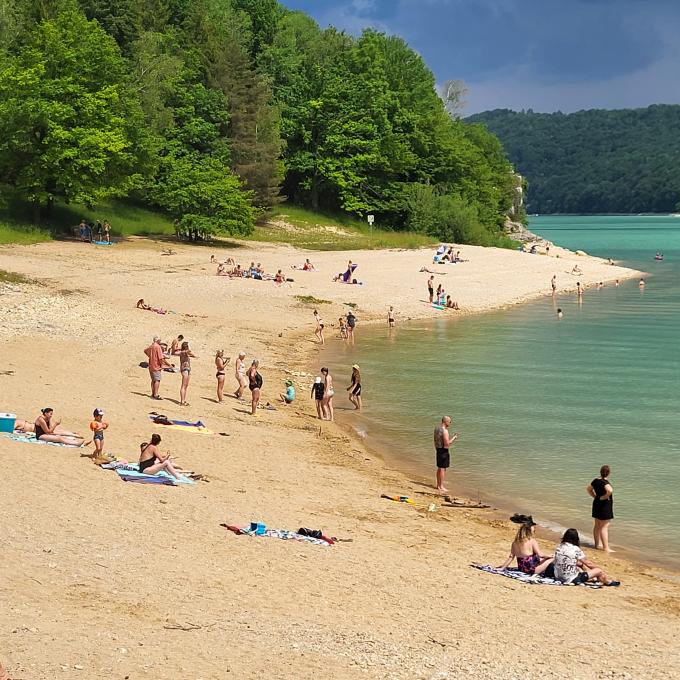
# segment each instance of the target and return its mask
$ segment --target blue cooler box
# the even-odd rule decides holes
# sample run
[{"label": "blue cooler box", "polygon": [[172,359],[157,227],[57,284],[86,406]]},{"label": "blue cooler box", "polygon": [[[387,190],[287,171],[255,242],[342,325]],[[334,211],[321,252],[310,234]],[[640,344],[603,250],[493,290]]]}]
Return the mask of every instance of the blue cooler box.
[{"label": "blue cooler box", "polygon": [[0,413],[0,432],[9,433],[13,433],[16,419],[16,414],[6,413]]}]

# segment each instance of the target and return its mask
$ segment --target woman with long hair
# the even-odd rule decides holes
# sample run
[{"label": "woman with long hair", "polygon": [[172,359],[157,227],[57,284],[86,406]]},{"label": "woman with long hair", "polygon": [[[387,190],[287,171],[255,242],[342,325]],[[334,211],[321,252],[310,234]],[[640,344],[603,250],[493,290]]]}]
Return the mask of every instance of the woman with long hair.
[{"label": "woman with long hair", "polygon": [[522,573],[541,575],[553,561],[553,557],[548,555],[543,555],[535,537],[535,528],[536,524],[531,517],[528,521],[522,524],[519,528],[511,547],[510,552],[506,560],[498,569],[506,569],[511,563],[513,559],[516,559],[518,568]]},{"label": "woman with long hair", "polygon": [[333,380],[328,368],[326,367],[321,368],[321,373],[323,377],[324,389],[324,394],[321,406],[324,419],[326,420],[333,421],[334,417],[333,405],[332,401],[335,393],[333,386]]},{"label": "woman with long hair", "polygon": [[260,393],[263,383],[263,379],[258,370],[259,364],[258,360],[254,359],[246,374],[248,379],[249,388],[252,396],[251,401],[251,415],[256,415],[256,411],[260,398]]},{"label": "woman with long hair", "polygon": [[592,517],[594,520],[594,547],[609,553],[614,552],[609,546],[608,530],[610,522],[614,518],[613,509],[613,488],[608,479],[610,472],[610,467],[607,465],[603,465],[600,470],[600,476],[592,481],[586,490],[593,499],[592,504]]},{"label": "woman with long hair", "polygon": [[185,406],[189,405],[186,400],[186,396],[190,378],[191,368],[191,358],[199,358],[190,350],[188,342],[185,341],[181,343],[181,348],[178,353],[180,358],[180,372],[181,376],[180,397],[180,405]]}]

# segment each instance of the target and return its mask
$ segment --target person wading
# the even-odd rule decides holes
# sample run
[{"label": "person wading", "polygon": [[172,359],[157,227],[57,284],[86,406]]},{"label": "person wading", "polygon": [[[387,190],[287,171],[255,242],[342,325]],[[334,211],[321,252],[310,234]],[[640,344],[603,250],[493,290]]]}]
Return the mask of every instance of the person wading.
[{"label": "person wading", "polygon": [[448,490],[444,485],[446,471],[450,465],[450,458],[449,447],[458,437],[458,432],[450,436],[448,429],[451,424],[451,417],[445,416],[441,419],[441,423],[434,431],[434,445],[436,453],[436,464],[437,468],[436,479],[436,489],[441,492],[447,492]]}]

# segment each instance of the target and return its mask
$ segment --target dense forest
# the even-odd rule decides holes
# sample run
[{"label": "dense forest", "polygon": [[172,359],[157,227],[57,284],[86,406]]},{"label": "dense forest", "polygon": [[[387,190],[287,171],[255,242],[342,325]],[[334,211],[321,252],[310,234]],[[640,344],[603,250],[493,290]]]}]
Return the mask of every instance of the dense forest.
[{"label": "dense forest", "polygon": [[466,123],[451,115],[436,92],[434,77],[421,58],[401,39],[369,30],[356,38],[331,28],[323,30],[304,13],[289,11],[274,0],[0,0],[0,192],[32,202],[36,220],[48,221],[56,202],[91,205],[110,197],[122,197],[162,210],[177,220],[178,230],[187,235],[247,234],[267,209],[284,199],[319,210],[342,211],[362,217],[372,212],[382,226],[424,232],[449,240],[482,243],[497,243],[503,219],[516,197],[516,179],[498,140],[480,125]]},{"label": "dense forest", "polygon": [[469,117],[468,122],[482,123],[501,140],[513,165],[527,180],[526,210],[532,213],[620,213],[671,212],[680,208],[680,106],[655,105],[644,109],[590,110],[570,114],[556,113],[548,114],[502,110],[489,111]]}]

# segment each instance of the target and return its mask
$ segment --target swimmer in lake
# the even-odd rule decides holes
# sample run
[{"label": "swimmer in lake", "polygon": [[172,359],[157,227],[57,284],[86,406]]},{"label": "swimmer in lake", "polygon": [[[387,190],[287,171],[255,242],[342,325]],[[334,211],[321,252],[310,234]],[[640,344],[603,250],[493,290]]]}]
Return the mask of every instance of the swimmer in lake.
[{"label": "swimmer in lake", "polygon": [[557,311],[557,316],[558,320],[564,319],[563,318],[563,312],[561,308],[558,308]]}]

